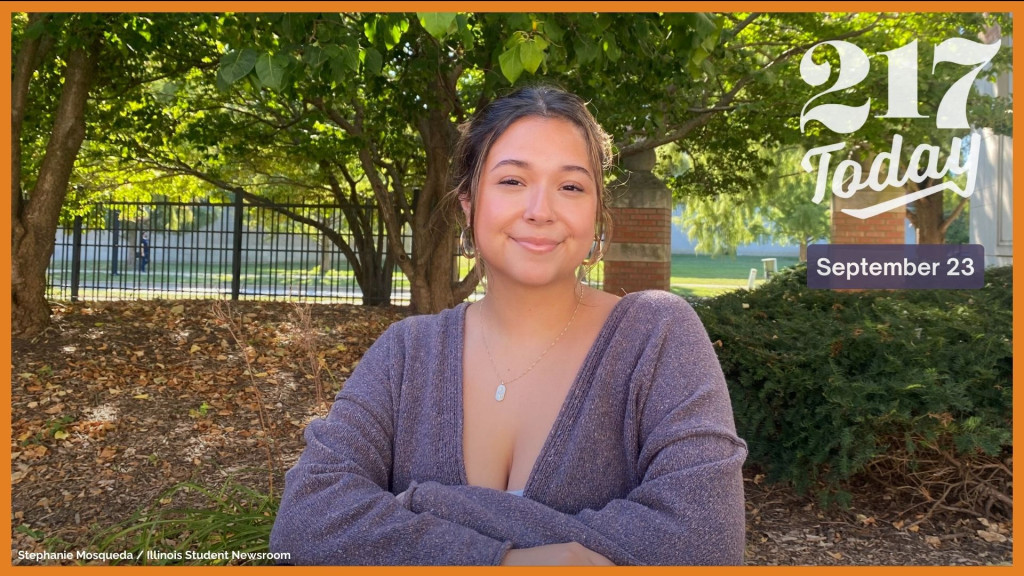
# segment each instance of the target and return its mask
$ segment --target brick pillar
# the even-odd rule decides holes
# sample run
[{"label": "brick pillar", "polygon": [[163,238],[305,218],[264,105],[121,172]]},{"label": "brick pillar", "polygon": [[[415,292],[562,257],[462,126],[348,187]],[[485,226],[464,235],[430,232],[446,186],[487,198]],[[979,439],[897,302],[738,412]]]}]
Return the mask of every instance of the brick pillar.
[{"label": "brick pillar", "polygon": [[858,209],[874,205],[905,194],[902,189],[888,188],[879,192],[867,188],[858,192],[850,198],[843,198],[833,195],[832,202],[832,244],[905,244],[905,229],[906,207],[902,206],[887,212],[865,219],[856,218],[841,212],[842,209]]},{"label": "brick pillar", "polygon": [[672,194],[665,184],[651,173],[657,158],[652,150],[623,159],[624,175],[611,185],[613,230],[612,242],[605,257],[603,290],[617,295],[649,289],[670,290]]}]

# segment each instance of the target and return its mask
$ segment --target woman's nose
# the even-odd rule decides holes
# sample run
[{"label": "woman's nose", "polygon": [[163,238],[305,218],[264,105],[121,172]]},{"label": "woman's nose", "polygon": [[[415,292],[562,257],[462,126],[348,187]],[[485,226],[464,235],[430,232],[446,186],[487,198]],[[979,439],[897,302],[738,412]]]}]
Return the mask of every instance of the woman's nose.
[{"label": "woman's nose", "polygon": [[527,205],[523,216],[525,220],[536,223],[544,223],[553,221],[553,215],[548,194],[543,188],[534,187],[528,192],[527,199]]}]

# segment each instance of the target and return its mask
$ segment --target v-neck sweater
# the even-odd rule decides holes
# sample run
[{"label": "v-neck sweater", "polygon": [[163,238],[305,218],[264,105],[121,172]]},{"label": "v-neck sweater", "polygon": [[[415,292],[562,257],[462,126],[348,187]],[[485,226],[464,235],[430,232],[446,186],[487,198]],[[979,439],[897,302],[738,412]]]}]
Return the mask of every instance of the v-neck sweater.
[{"label": "v-neck sweater", "polygon": [[703,325],[686,300],[666,292],[648,291],[625,295],[614,307],[585,358],[527,480],[523,496],[467,484],[462,448],[462,358],[466,303],[434,315],[412,316],[394,324],[372,345],[337,396],[327,417],[311,422],[305,431],[306,447],[296,465],[286,475],[285,489],[271,536],[271,551],[289,554],[288,563],[310,565],[498,565],[509,549],[575,541],[605,556],[618,565],[675,565],[742,564],[745,538],[742,468],[747,446],[736,435],[729,396],[722,372]]}]

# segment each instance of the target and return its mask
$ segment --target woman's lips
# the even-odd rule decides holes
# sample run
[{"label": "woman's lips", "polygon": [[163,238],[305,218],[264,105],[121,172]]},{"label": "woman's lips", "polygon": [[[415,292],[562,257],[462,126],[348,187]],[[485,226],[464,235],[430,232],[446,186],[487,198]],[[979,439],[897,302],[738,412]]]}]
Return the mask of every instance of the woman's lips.
[{"label": "woman's lips", "polygon": [[540,254],[549,252],[555,249],[560,244],[557,241],[545,238],[527,237],[522,237],[513,239],[516,243],[525,249],[531,252]]}]

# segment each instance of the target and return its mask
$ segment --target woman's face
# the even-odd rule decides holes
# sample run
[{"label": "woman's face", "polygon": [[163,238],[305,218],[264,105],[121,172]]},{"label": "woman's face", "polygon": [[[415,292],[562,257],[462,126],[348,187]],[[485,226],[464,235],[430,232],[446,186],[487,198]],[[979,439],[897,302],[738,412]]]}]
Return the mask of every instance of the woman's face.
[{"label": "woman's face", "polygon": [[[527,117],[514,122],[493,144],[485,160],[477,191],[473,225],[477,249],[486,263],[489,282],[506,281],[532,286],[543,286],[560,281],[575,281],[575,270],[587,256],[594,240],[598,198],[595,169],[591,164],[586,143],[581,130],[567,120],[557,118]],[[469,217],[470,203],[464,200],[463,207]]]}]

